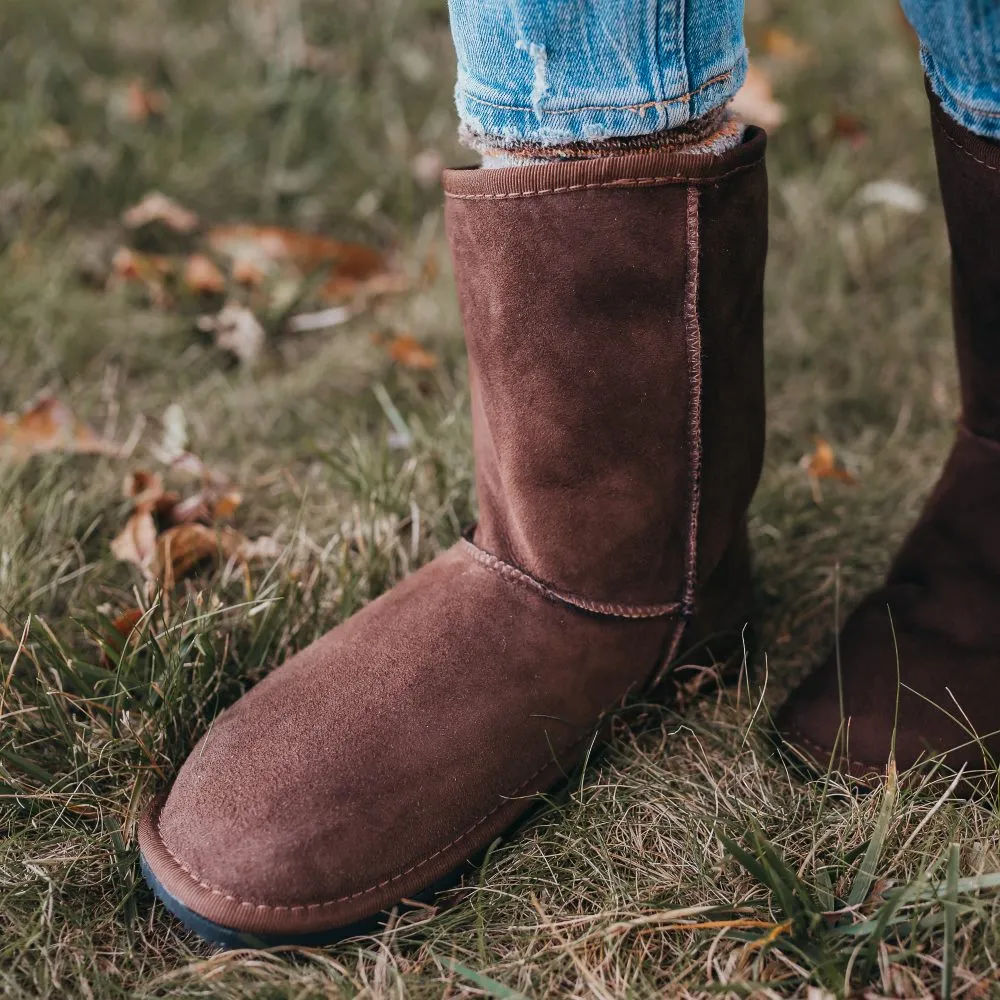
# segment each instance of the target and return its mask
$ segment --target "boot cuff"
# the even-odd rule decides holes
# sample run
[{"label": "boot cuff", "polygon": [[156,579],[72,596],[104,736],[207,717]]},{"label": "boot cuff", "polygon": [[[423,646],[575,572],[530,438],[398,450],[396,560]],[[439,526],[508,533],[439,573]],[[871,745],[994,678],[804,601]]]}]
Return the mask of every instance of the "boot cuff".
[{"label": "boot cuff", "polygon": [[739,171],[751,168],[763,157],[767,135],[760,129],[751,125],[747,130],[741,144],[719,155],[692,156],[666,150],[596,159],[574,160],[485,170],[474,167],[444,170],[443,184],[447,197],[463,199],[499,199],[563,193],[601,187],[639,187],[675,184],[710,184]]}]

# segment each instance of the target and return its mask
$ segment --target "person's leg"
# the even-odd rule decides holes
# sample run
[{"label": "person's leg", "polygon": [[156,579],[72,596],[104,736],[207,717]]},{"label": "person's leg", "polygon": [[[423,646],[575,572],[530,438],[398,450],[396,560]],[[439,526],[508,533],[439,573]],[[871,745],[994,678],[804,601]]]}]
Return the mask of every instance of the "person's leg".
[{"label": "person's leg", "polygon": [[[425,892],[481,852],[586,755],[607,717],[631,691],[685,696],[710,674],[704,663],[715,652],[738,674],[752,594],[745,514],[760,472],[763,446],[762,290],[768,216],[763,132],[750,127],[737,147],[697,156],[666,147],[593,159],[573,156],[539,164],[445,172],[446,220],[468,348],[479,522],[459,543],[269,675],[217,720],[181,769],[172,790],[146,810],[139,836],[145,873],[158,895],[196,931],[224,943],[296,940],[350,932],[400,901]],[[513,148],[657,135],[711,113],[735,86],[743,66],[738,5],[710,0],[624,4],[618,0],[527,4],[462,6],[463,92],[478,99],[477,134]],[[509,83],[468,79],[487,58],[511,67]],[[595,12],[607,22],[594,34]]]},{"label": "person's leg", "polygon": [[884,771],[894,742],[896,764],[904,769],[921,758],[946,753],[949,765],[971,771],[993,770],[1000,761],[1000,688],[996,685],[1000,654],[1000,211],[1000,4],[978,0],[902,0],[922,43],[922,58],[927,73],[935,151],[952,255],[952,299],[962,403],[957,439],[938,484],[918,522],[895,559],[884,585],[865,599],[840,632],[839,651],[796,692],[779,715],[778,727],[788,742],[825,766],[833,756],[858,775]]},{"label": "person's leg", "polygon": [[458,63],[456,98],[463,140],[483,154],[486,165],[508,165],[533,159],[590,157],[651,148],[695,146],[717,152],[738,144],[743,129],[724,109],[745,79],[747,60],[742,24],[743,0],[597,0],[448,0]]},{"label": "person's leg", "polygon": [[945,113],[965,129],[989,139],[1000,140],[1000,4],[992,0],[901,0],[902,6],[921,42],[921,59],[930,87],[939,100]]}]

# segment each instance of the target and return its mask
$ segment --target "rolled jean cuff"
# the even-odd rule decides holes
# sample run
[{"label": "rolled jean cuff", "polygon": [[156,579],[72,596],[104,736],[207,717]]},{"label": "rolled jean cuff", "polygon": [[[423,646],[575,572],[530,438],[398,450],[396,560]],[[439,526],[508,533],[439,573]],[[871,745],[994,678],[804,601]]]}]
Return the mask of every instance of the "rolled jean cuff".
[{"label": "rolled jean cuff", "polygon": [[726,105],[746,77],[747,56],[742,27],[742,0],[449,0],[452,28],[458,59],[456,102],[464,133],[496,139],[498,145],[525,144],[552,146],[641,136],[681,127]]},{"label": "rolled jean cuff", "polygon": [[682,126],[694,119],[701,118],[729,102],[742,85],[746,76],[747,58],[744,51],[732,67],[684,93],[664,98],[656,97],[654,93],[634,94],[631,102],[623,105],[589,104],[569,108],[527,107],[501,104],[476,95],[476,88],[460,78],[456,91],[456,104],[461,122],[469,133],[512,143],[529,143],[545,146],[647,135]]},{"label": "rolled jean cuff", "polygon": [[921,59],[924,70],[932,90],[939,99],[944,110],[951,118],[970,131],[986,138],[1000,141],[1000,85],[984,78],[974,82],[960,79],[946,66],[935,60],[927,46],[921,46]]}]

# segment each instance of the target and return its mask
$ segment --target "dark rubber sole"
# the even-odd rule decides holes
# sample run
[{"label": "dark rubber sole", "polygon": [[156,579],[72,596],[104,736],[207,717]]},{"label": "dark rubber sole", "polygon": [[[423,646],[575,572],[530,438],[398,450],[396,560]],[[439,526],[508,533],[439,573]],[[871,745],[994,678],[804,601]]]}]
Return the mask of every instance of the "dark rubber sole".
[{"label": "dark rubber sole", "polygon": [[203,939],[226,950],[243,949],[260,949],[291,945],[298,946],[320,946],[330,944],[342,939],[376,932],[385,924],[386,915],[382,914],[356,924],[317,933],[296,935],[254,934],[233,929],[206,919],[187,907],[168,892],[161,884],[153,873],[145,858],[140,853],[140,867],[146,882],[168,911],[188,929]]}]

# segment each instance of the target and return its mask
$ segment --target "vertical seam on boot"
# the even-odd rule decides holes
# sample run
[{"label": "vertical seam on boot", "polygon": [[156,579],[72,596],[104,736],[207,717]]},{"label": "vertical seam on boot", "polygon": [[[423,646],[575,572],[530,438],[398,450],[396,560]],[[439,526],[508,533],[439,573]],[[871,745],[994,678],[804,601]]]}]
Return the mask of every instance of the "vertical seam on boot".
[{"label": "vertical seam on boot", "polygon": [[653,688],[661,683],[676,655],[687,624],[693,614],[697,582],[697,539],[701,493],[702,442],[701,437],[702,403],[702,359],[701,334],[698,310],[700,267],[700,190],[692,184],[687,186],[685,236],[686,264],[683,318],[684,336],[688,373],[688,395],[686,436],[689,482],[688,505],[688,525],[685,556],[684,581],[681,603],[682,620],[676,627],[651,684]]},{"label": "vertical seam on boot", "polygon": [[684,314],[684,328],[688,370],[688,408],[687,437],[689,469],[688,533],[686,552],[685,583],[682,601],[685,614],[689,615],[693,612],[697,585],[697,541],[701,494],[702,441],[702,352],[700,322],[698,312],[700,268],[700,193],[697,187],[691,185],[687,189],[686,268]]}]

